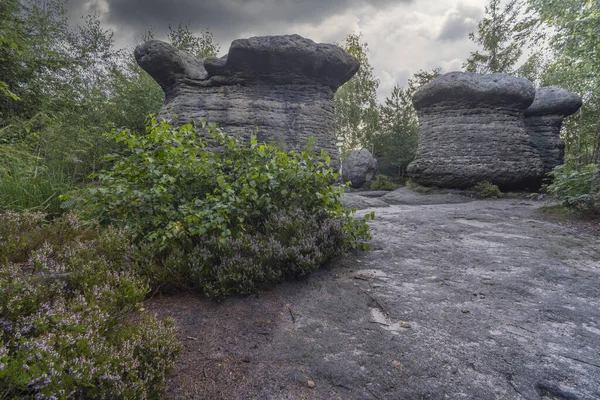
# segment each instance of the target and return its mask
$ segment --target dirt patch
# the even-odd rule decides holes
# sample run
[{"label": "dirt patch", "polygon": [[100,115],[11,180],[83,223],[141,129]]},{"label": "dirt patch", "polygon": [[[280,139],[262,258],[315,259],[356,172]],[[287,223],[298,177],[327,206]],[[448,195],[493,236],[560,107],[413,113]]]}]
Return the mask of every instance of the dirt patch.
[{"label": "dirt patch", "polygon": [[257,296],[227,299],[219,303],[188,294],[151,299],[145,308],[175,318],[185,349],[168,386],[169,399],[459,399],[600,399],[600,238],[547,219],[539,210],[541,203],[518,200],[500,200],[438,205],[397,205],[375,210],[373,251],[351,256],[300,281],[288,282]]}]

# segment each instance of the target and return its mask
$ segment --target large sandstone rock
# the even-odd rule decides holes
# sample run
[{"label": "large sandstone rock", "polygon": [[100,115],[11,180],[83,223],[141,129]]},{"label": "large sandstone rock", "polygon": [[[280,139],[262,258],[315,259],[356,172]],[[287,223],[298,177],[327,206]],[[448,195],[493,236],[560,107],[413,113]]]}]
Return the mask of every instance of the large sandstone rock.
[{"label": "large sandstone rock", "polygon": [[533,104],[525,111],[525,125],[528,133],[533,143],[539,154],[543,164],[542,169],[542,178],[555,167],[563,163],[564,153],[564,143],[560,137],[560,131],[562,124],[564,118],[578,111],[582,104],[582,98],[575,93],[556,87],[544,87],[537,90]]},{"label": "large sandstone rock", "polygon": [[351,151],[343,162],[342,175],[344,182],[350,182],[350,186],[354,188],[360,188],[371,181],[377,172],[377,161],[367,149],[363,149],[359,150],[355,150]]},{"label": "large sandstone rock", "polygon": [[525,129],[523,112],[532,104],[535,94],[534,84],[525,79],[499,74],[481,75],[472,73],[452,72],[441,76],[419,89],[413,96],[413,102],[419,116],[419,147],[415,160],[407,167],[411,179],[423,185],[456,188],[469,188],[484,180],[504,188],[529,187],[541,173],[541,161]]},{"label": "large sandstone rock", "polygon": [[288,150],[303,150],[309,137],[315,137],[318,141],[317,147],[329,151],[334,167],[339,168],[339,158],[334,132],[333,96],[338,87],[350,79],[359,68],[359,61],[335,45],[319,44],[297,35],[256,37],[234,40],[227,55],[221,58],[211,57],[198,60],[166,43],[152,40],[135,48],[135,57],[139,65],[157,81],[165,92],[165,102],[159,116],[171,120],[175,123],[183,123],[204,118],[210,122],[216,122],[226,132],[246,139],[257,129],[258,140],[265,142],[284,143]]}]

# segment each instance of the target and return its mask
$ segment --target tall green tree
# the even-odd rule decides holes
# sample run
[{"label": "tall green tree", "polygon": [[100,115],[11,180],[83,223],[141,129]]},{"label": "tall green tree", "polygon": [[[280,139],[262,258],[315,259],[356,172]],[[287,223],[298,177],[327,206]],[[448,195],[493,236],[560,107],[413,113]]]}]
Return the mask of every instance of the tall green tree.
[{"label": "tall green tree", "polygon": [[66,45],[68,24],[64,7],[64,1],[54,0],[41,1],[29,0],[17,1],[9,0],[3,3],[2,8],[8,11],[7,17],[10,19],[2,30],[3,42],[9,42],[11,48],[2,52],[2,64],[0,81],[5,82],[5,86],[21,100],[17,102],[12,102],[5,98],[0,99],[0,116],[6,126],[15,117],[33,118],[45,104],[52,100],[53,94],[51,90],[45,90],[49,87],[56,89],[60,87],[66,74],[66,68],[69,64]]},{"label": "tall green tree", "polygon": [[408,91],[411,97],[420,87],[425,85],[441,75],[442,70],[439,66],[430,70],[418,70],[408,81]]},{"label": "tall green tree", "polygon": [[379,163],[379,170],[384,174],[392,176],[404,176],[407,167],[414,158],[418,145],[418,123],[417,114],[412,102],[412,96],[419,88],[437,77],[441,74],[441,67],[430,70],[418,70],[408,81],[408,88],[403,88],[396,84],[391,93],[379,107],[379,130],[373,138],[373,152]]},{"label": "tall green tree", "polygon": [[337,133],[343,140],[342,148],[344,152],[361,147],[372,149],[372,140],[378,129],[377,89],[380,83],[374,76],[373,69],[369,62],[368,55],[368,44],[361,41],[361,35],[350,34],[340,46],[360,61],[360,68],[354,77],[353,77],[336,92],[334,100],[335,112],[335,121]]},{"label": "tall green tree", "polygon": [[542,85],[555,85],[577,93],[583,97],[583,106],[579,113],[567,119],[563,127],[562,134],[566,144],[565,152],[571,159],[583,164],[592,163],[600,163],[600,2],[593,0],[528,0],[529,8],[537,14],[539,24],[545,33],[550,52],[546,62],[540,62],[543,72],[540,78]]},{"label": "tall green tree", "polygon": [[418,144],[418,121],[409,90],[396,85],[390,94],[379,108],[379,130],[373,139],[373,153],[378,161],[379,171],[384,174],[392,176],[401,176],[405,174],[406,167],[413,160]]},{"label": "tall green tree", "polygon": [[[11,100],[14,101],[18,100],[18,96],[12,91],[9,82],[11,83],[11,76],[14,70],[20,68],[16,63],[16,58],[20,51],[22,36],[18,13],[18,0],[5,0],[0,3],[0,108]],[[3,116],[0,110],[0,118]]]},{"label": "tall green tree", "polygon": [[467,72],[474,72],[483,74],[496,73],[504,73],[509,74],[513,72],[515,67],[523,53],[523,49],[534,25],[531,20],[522,16],[523,5],[520,0],[510,0],[503,8],[500,0],[490,0],[485,8],[485,17],[479,22],[477,32],[469,33],[469,38],[482,48],[472,53],[463,66]]}]

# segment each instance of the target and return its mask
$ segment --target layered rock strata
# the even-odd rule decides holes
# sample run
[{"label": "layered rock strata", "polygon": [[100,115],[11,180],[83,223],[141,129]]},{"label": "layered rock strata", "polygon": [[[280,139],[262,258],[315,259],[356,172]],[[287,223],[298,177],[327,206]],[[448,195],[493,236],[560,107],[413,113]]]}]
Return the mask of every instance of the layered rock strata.
[{"label": "layered rock strata", "polygon": [[335,45],[319,44],[297,35],[256,37],[234,40],[227,55],[221,58],[209,57],[199,60],[167,43],[152,40],[135,48],[135,57],[139,65],[159,83],[165,93],[165,102],[158,116],[179,124],[203,118],[210,122],[216,122],[225,132],[247,139],[255,131],[260,142],[285,143],[287,150],[303,150],[309,137],[317,138],[317,148],[327,150],[335,168],[339,167],[339,154],[335,144],[333,96],[338,87],[350,79],[359,68],[359,61]]},{"label": "layered rock strata", "polygon": [[564,152],[564,143],[560,137],[560,131],[564,118],[577,112],[582,105],[582,101],[581,97],[574,93],[557,87],[543,87],[537,90],[533,104],[525,111],[525,126],[530,137],[542,160],[542,178],[555,167],[563,164]]},{"label": "layered rock strata", "polygon": [[415,160],[408,166],[408,173],[413,180],[423,185],[453,188],[469,188],[485,180],[504,188],[525,188],[531,186],[541,174],[542,168],[540,159],[525,129],[523,112],[533,103],[535,92],[533,84],[526,79],[499,74],[481,75],[472,73],[452,72],[441,76],[419,89],[413,96],[413,103],[417,111],[419,120],[419,146]]}]

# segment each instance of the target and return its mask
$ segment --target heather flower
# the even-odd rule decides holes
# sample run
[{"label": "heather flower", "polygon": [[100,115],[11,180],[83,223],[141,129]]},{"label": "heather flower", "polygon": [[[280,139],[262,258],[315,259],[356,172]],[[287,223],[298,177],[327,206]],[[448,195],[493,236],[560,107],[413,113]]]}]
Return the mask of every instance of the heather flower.
[{"label": "heather flower", "polygon": [[[148,314],[136,322],[131,322],[127,314],[128,310],[137,310],[149,289],[146,280],[140,277],[123,258],[109,255],[110,251],[120,253],[131,250],[131,242],[117,230],[108,230],[98,239],[84,231],[76,218],[70,216],[48,225],[41,216],[28,217],[15,214],[0,214],[0,221],[9,221],[24,237],[31,232],[36,232],[40,223],[47,239],[40,239],[34,247],[13,245],[11,252],[19,252],[27,248],[25,256],[35,268],[33,274],[23,274],[21,268],[13,264],[0,262],[0,292],[5,293],[0,299],[0,371],[9,373],[3,377],[3,395],[13,398],[24,397],[40,399],[77,398],[159,398],[166,373],[171,368],[180,349],[171,321],[163,322]],[[66,277],[41,284],[36,276],[63,272]],[[5,245],[11,238],[3,235],[0,239],[0,249],[7,249]],[[26,379],[12,374],[11,365],[18,368]]]}]

